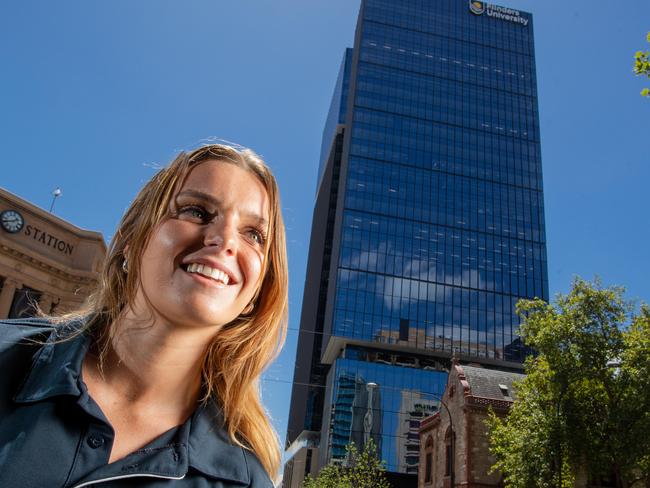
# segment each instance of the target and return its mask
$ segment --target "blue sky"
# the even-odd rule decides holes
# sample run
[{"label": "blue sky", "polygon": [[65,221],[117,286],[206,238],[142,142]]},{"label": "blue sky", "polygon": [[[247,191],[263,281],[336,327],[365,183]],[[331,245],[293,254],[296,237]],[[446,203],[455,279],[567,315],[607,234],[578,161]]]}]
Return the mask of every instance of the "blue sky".
[{"label": "blue sky", "polygon": [[[124,210],[144,182],[180,151],[217,138],[252,147],[266,158],[279,180],[287,229],[290,261],[290,331],[284,352],[263,378],[264,398],[282,441],[285,435],[322,129],[343,50],[352,44],[359,0],[190,0],[24,1],[0,3],[3,27],[0,31],[0,101],[1,187],[48,209],[52,190],[59,185],[64,192],[55,205],[55,214],[81,227],[100,231],[109,241]],[[568,290],[573,275],[591,278],[597,273],[605,284],[627,285],[629,296],[650,301],[648,190],[650,171],[648,144],[650,101],[639,96],[640,89],[650,84],[632,75],[633,53],[650,47],[644,39],[650,28],[650,13],[646,1],[580,0],[511,0],[502,4],[534,14],[551,295]]]}]

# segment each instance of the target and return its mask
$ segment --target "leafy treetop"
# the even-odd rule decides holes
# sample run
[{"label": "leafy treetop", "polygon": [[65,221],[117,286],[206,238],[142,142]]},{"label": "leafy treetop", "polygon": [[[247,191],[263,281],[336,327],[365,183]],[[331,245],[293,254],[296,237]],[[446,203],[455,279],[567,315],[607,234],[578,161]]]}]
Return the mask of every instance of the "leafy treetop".
[{"label": "leafy treetop", "polygon": [[308,475],[302,487],[306,488],[392,488],[385,476],[385,469],[382,461],[378,459],[376,445],[371,438],[360,453],[353,442],[346,447],[347,453],[346,462],[342,465],[331,462],[322,469],[315,478]]},{"label": "leafy treetop", "polygon": [[[635,54],[635,58],[634,73],[638,76],[646,76],[650,79],[650,53],[647,51],[637,51]],[[642,96],[650,97],[650,88],[644,88],[641,92]],[[648,43],[650,41],[650,31],[647,36]]]},{"label": "leafy treetop", "polygon": [[491,451],[496,460],[495,468],[502,472],[507,487],[535,487],[554,488],[573,486],[577,477],[585,476],[595,482],[604,478],[612,478],[618,488],[650,486],[650,308],[643,304],[635,314],[633,304],[624,299],[622,287],[602,288],[599,282],[592,283],[576,279],[569,295],[559,295],[554,306],[540,300],[520,301],[517,308],[523,319],[520,332],[525,344],[536,350],[536,355],[528,359],[525,366],[527,375],[517,386],[517,398],[507,419],[500,419],[493,414],[489,420]]}]

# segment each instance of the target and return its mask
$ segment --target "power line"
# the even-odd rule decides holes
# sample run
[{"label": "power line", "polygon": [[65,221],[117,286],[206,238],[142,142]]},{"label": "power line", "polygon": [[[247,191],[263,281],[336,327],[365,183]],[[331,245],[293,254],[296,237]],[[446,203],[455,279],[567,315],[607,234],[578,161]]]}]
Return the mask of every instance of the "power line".
[{"label": "power line", "polygon": [[[313,387],[318,388],[325,388],[328,386],[314,383],[308,383],[292,381],[282,379],[278,378],[266,378],[262,376],[261,380],[267,382],[274,382],[288,384],[303,386]],[[392,390],[403,391],[409,388],[403,388],[387,386],[378,385],[385,390]],[[429,395],[439,395],[443,393],[436,393],[418,390],[418,393]],[[446,373],[446,371],[436,371],[442,373]]]},{"label": "power line", "polygon": [[[325,335],[325,332],[306,330],[298,328],[292,327],[287,327],[287,331],[294,331],[300,333],[308,333],[312,334]],[[459,326],[455,325],[438,324],[430,323],[427,327],[444,328],[455,328]],[[476,328],[471,328],[471,326],[467,326],[468,330],[472,330],[478,332],[488,332],[488,329],[481,331]],[[498,333],[497,327],[493,327],[494,333]],[[520,337],[513,332],[512,335],[514,337]],[[420,327],[413,327],[417,329],[423,329]],[[507,326],[511,324],[503,324]],[[330,333],[329,335],[335,335]],[[505,327],[503,330],[506,331]]]}]

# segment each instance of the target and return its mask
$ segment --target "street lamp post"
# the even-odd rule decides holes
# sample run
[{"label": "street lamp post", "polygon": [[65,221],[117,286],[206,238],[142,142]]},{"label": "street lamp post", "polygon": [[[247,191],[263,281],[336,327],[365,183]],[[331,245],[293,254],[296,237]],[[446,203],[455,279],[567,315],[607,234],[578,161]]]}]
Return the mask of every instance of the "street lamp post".
[{"label": "street lamp post", "polygon": [[368,392],[367,408],[366,413],[364,417],[364,448],[368,443],[370,438],[373,420],[373,409],[374,391],[379,385],[373,382],[366,383],[366,388]]},{"label": "street lamp post", "polygon": [[450,474],[451,488],[455,488],[455,431],[452,418],[451,413],[448,407],[444,401],[440,397],[439,399],[440,403],[445,409],[448,415],[450,424],[451,432],[451,441],[450,445],[451,449],[450,460]]},{"label": "street lamp post", "polygon": [[60,188],[58,186],[52,193],[53,197],[49,212],[52,213],[54,206],[55,202],[57,198],[58,197],[62,195],[62,192]]}]

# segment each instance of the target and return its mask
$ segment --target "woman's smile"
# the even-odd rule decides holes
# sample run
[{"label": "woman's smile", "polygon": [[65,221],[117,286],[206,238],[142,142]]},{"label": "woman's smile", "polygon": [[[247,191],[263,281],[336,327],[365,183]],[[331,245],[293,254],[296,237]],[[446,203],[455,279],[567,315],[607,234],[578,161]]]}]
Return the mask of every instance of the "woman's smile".
[{"label": "woman's smile", "polygon": [[215,281],[217,285],[221,285],[222,288],[228,285],[230,281],[229,275],[223,271],[217,268],[211,267],[207,265],[201,264],[193,263],[188,265],[184,268],[186,272],[198,275],[207,278],[211,281]]}]

